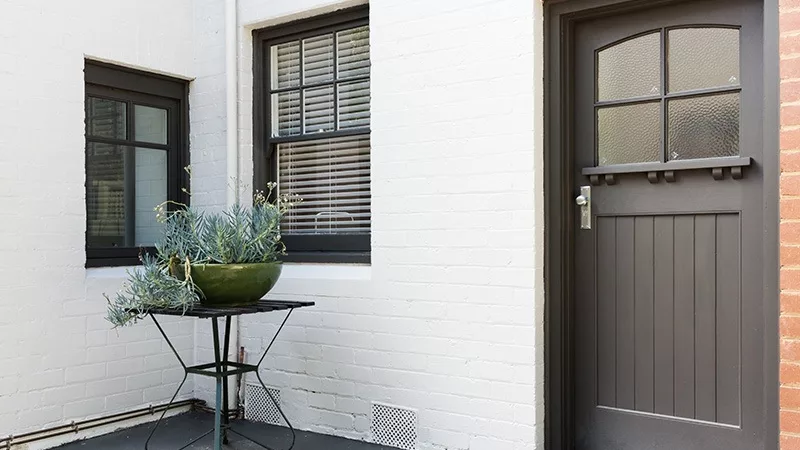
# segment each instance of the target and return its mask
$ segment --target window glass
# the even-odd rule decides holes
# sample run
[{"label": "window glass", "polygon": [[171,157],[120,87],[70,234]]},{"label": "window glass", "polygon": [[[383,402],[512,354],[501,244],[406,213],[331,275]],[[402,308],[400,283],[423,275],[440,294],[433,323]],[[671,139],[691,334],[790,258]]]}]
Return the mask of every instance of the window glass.
[{"label": "window glass", "polygon": [[739,30],[728,28],[683,28],[670,30],[668,34],[669,88],[670,92],[739,85]]},{"label": "window glass", "polygon": [[134,140],[140,142],[146,142],[167,145],[168,125],[167,119],[168,115],[166,109],[152,107],[140,105],[134,105],[134,122],[135,126],[134,135]]},{"label": "window glass", "polygon": [[740,102],[738,93],[687,98],[670,100],[668,104],[668,113],[669,117],[668,154],[669,160],[734,156],[739,155],[739,144]]},{"label": "window glass", "polygon": [[126,139],[127,135],[127,106],[124,102],[93,97],[89,97],[87,101],[87,115],[86,119],[87,129],[87,134],[95,137],[117,139]]},{"label": "window glass", "polygon": [[274,89],[282,88],[299,86],[300,76],[300,41],[292,41],[271,47],[271,73],[272,77],[271,84]]},{"label": "window glass", "polygon": [[598,109],[597,117],[599,166],[606,165],[658,161],[660,154],[660,102],[605,107]]},{"label": "window glass", "polygon": [[345,30],[337,33],[338,51],[337,71],[339,79],[343,79],[357,77],[369,76],[370,72],[370,51],[369,38],[370,34],[367,26]]},{"label": "window glass", "polygon": [[597,93],[599,101],[628,99],[627,98],[657,95],[661,94],[661,55],[661,35],[659,31],[627,40],[598,52],[598,68]]},{"label": "window glass", "polygon": [[288,234],[320,234],[368,232],[370,228],[370,145],[369,136],[326,139],[282,144],[278,144],[279,185],[280,193],[299,196],[304,200],[290,211],[283,224],[283,231]]},{"label": "window glass", "polygon": [[303,58],[304,84],[312,84],[329,81],[333,80],[334,62],[334,41],[332,33],[320,36],[317,36],[303,40]]}]

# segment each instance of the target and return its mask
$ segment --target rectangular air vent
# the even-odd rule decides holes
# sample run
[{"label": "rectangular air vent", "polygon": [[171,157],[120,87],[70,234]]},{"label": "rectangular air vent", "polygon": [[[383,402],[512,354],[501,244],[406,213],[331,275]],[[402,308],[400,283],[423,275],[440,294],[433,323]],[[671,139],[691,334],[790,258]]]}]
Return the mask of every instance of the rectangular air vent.
[{"label": "rectangular air vent", "polygon": [[[266,423],[276,425],[284,425],[281,415],[265,389],[261,385],[255,384],[246,384],[245,406],[244,411],[246,420]],[[269,392],[279,405],[281,400],[280,390],[272,388],[268,388]]]},{"label": "rectangular air vent", "polygon": [[418,423],[417,412],[413,410],[379,403],[372,403],[372,409],[371,430],[375,443],[394,447],[406,450],[415,450],[417,443],[417,429]]}]

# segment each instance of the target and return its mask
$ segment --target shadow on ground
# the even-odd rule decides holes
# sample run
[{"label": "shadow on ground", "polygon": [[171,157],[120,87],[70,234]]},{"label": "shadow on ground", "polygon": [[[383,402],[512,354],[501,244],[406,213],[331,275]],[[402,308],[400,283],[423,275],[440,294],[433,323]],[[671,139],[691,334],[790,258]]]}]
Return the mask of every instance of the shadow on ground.
[{"label": "shadow on ground", "polygon": [[[165,419],[159,427],[149,445],[149,450],[177,450],[196,437],[213,428],[213,414],[197,412],[190,412]],[[105,435],[56,447],[54,450],[142,450],[154,422],[120,430]],[[293,450],[397,450],[373,444],[309,432],[297,431],[297,440]],[[291,435],[287,428],[240,420],[233,423],[232,428],[258,440],[270,448],[277,450],[285,450],[291,441]],[[227,450],[252,450],[264,448],[232,433],[229,444],[222,447]],[[209,435],[187,448],[193,450],[213,450],[213,437]]]}]

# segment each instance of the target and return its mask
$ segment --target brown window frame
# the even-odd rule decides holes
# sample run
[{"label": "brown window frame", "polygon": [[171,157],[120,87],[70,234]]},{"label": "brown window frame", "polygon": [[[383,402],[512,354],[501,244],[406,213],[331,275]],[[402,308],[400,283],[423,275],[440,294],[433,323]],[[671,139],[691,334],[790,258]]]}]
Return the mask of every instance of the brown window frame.
[{"label": "brown window frame", "polygon": [[[156,148],[167,151],[167,200],[188,205],[189,197],[185,189],[189,185],[188,175],[183,168],[189,165],[188,136],[188,81],[105,63],[86,60],[84,69],[85,83],[85,116],[88,117],[88,97],[98,97],[127,103],[126,114],[130,117],[133,113],[133,103],[160,107],[168,109],[168,133],[170,137],[166,145],[147,143],[137,143],[130,132],[133,123],[129,120],[127,125],[129,129],[126,139],[101,138],[89,136],[87,127],[85,134],[85,167],[88,171],[88,146],[90,142],[97,142],[137,147]],[[140,264],[139,255],[143,252],[154,253],[154,247],[144,247],[88,248],[88,204],[87,202],[86,257],[85,267],[101,267],[135,265]],[[84,189],[88,195],[88,183]],[[176,208],[171,204],[170,209]]]},{"label": "brown window frame", "polygon": [[[254,121],[254,137],[253,153],[254,175],[253,182],[254,190],[261,190],[269,182],[277,182],[278,171],[275,154],[277,144],[349,136],[370,136],[370,128],[315,133],[276,137],[271,136],[270,97],[271,92],[270,79],[270,60],[268,53],[271,46],[290,41],[360,26],[369,25],[369,7],[365,5],[338,11],[333,13],[253,31],[254,53],[253,65],[254,85],[253,117]],[[284,235],[282,238],[289,252],[282,260],[290,262],[370,263],[371,237],[371,233],[318,235]],[[301,78],[299,88],[303,87]]]}]

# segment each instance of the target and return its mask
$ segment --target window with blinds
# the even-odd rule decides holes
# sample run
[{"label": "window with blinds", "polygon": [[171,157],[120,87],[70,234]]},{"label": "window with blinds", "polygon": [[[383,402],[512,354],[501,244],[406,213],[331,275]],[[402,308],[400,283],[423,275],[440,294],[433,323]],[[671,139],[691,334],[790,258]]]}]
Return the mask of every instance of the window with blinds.
[{"label": "window with blinds", "polygon": [[[353,14],[346,15],[347,20],[339,22],[333,16],[324,27],[308,29],[276,36],[275,30],[265,30],[269,36],[263,39],[265,79],[259,81],[265,92],[267,124],[263,129],[268,172],[262,181],[277,181],[279,194],[297,195],[303,200],[289,212],[282,223],[282,233],[290,254],[294,251],[349,251],[343,244],[348,236],[364,236],[368,244],[371,223],[370,198],[370,63],[369,29],[364,8],[363,18],[353,19]],[[358,251],[364,251],[363,240],[358,246]]]}]

